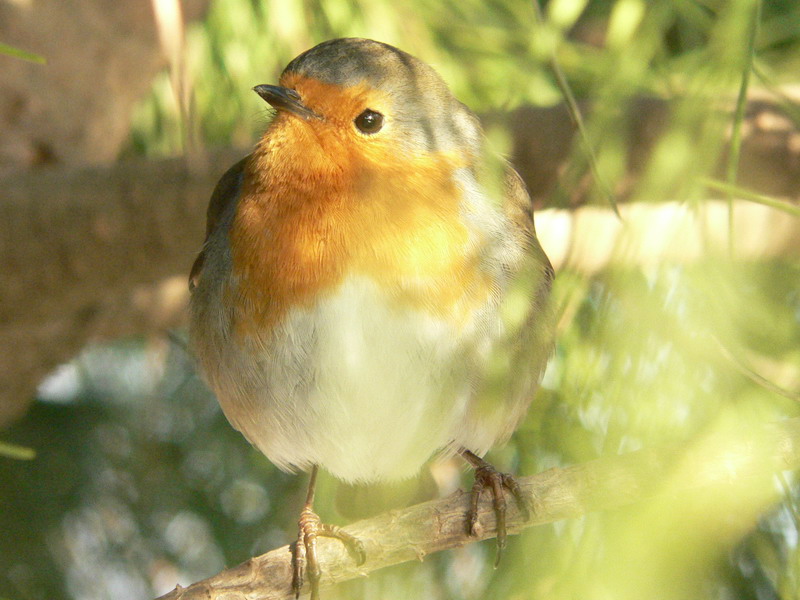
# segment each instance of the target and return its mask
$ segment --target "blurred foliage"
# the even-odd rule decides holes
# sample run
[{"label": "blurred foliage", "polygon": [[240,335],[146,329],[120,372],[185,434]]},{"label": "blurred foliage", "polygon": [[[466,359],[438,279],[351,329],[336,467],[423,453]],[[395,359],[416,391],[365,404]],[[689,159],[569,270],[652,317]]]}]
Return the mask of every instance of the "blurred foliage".
[{"label": "blurred foliage", "polygon": [[[457,96],[476,110],[507,108],[528,99],[540,104],[556,103],[560,97],[544,65],[531,51],[532,7],[524,2],[460,2],[456,1],[392,3],[351,0],[310,0],[306,2],[274,0],[216,0],[205,23],[188,28],[186,49],[188,69],[193,91],[192,111],[199,138],[205,144],[249,145],[263,129],[269,115],[264,103],[250,90],[255,84],[276,82],[284,66],[297,54],[330,37],[370,37],[396,45],[434,65],[452,87]],[[149,100],[141,106],[134,123],[133,147],[140,152],[178,152],[183,146],[178,109],[167,73],[162,76]]]},{"label": "blurred foliage", "polygon": [[46,65],[46,59],[41,56],[0,42],[0,54],[14,57],[19,59]]},{"label": "blurred foliage", "polygon": [[[435,65],[460,99],[480,113],[505,112],[523,103],[550,106],[562,99],[550,63],[555,57],[576,96],[595,102],[586,128],[602,183],[614,191],[625,181],[630,142],[623,110],[640,94],[671,100],[668,126],[657,142],[631,197],[632,203],[679,199],[695,207],[707,199],[703,180],[712,174],[735,122],[735,99],[752,56],[755,85],[766,88],[798,83],[800,64],[800,5],[793,0],[764,1],[758,37],[749,44],[757,0],[552,0],[544,4],[541,24],[527,1],[457,0],[396,2],[348,0],[215,0],[206,21],[187,30],[186,49],[191,95],[188,124],[181,124],[168,72],[156,81],[152,94],[137,111],[129,152],[178,153],[188,144],[249,146],[265,126],[270,114],[251,86],[275,82],[283,66],[298,52],[334,36],[366,36],[393,43]],[[0,461],[0,597],[16,600],[50,599],[145,598],[192,581],[292,540],[306,479],[280,473],[228,426],[209,393],[198,381],[181,344],[138,343],[93,350],[67,367],[42,389],[43,401],[3,439],[36,449],[36,461]],[[510,444],[489,457],[501,467],[525,474],[662,444],[691,444],[726,419],[753,425],[798,415],[799,404],[757,385],[728,355],[796,394],[800,386],[800,265],[795,261],[735,262],[721,249],[709,248],[708,257],[689,265],[666,264],[636,269],[612,267],[593,277],[562,269],[553,294],[560,321],[558,348],[527,419]],[[800,597],[797,488],[792,474],[765,486],[786,498],[757,518],[761,506],[742,497],[738,510],[720,501],[718,520],[696,522],[689,517],[696,498],[666,493],[671,502],[617,510],[532,529],[511,541],[508,557],[492,571],[492,543],[476,544],[383,572],[325,593],[325,598],[420,598],[466,600],[485,598],[747,598],[792,600]],[[577,144],[558,193],[570,193],[588,171],[586,151]],[[335,482],[321,480],[318,512],[338,522]],[[510,135],[498,123],[488,132],[493,145],[502,152]],[[448,472],[458,480],[459,469],[437,467],[439,483]]]}]

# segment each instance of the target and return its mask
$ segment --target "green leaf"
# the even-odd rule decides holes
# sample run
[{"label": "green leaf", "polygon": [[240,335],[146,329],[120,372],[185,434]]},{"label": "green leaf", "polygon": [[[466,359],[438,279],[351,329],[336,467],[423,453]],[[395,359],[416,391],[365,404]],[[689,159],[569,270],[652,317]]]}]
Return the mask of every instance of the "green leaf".
[{"label": "green leaf", "polygon": [[46,64],[46,58],[42,56],[32,53],[0,43],[0,53],[24,60],[40,64]]},{"label": "green leaf", "polygon": [[15,445],[3,442],[0,441],[0,456],[3,456],[20,460],[31,460],[35,458],[36,454],[35,450],[25,447]]}]

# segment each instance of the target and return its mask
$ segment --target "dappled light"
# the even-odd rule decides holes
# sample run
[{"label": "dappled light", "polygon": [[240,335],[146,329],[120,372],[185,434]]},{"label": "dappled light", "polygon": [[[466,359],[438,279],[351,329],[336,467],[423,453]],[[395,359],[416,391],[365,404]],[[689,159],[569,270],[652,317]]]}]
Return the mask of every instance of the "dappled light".
[{"label": "dappled light", "polygon": [[[557,345],[529,411],[510,441],[487,455],[498,468],[525,476],[573,466],[586,467],[586,477],[541,500],[578,504],[571,517],[513,529],[506,555],[495,570],[493,539],[417,557],[322,589],[323,600],[360,598],[461,600],[506,599],[748,598],[794,600],[800,595],[797,447],[775,451],[775,428],[800,416],[800,103],[800,6],[779,0],[732,0],[728,2],[648,2],[644,0],[553,0],[541,3],[541,20],[528,2],[445,0],[440,2],[213,0],[203,21],[182,23],[179,2],[152,0],[156,35],[167,64],[136,107],[122,158],[187,155],[201,161],[218,145],[240,149],[243,157],[273,117],[252,86],[275,83],[289,59],[327,38],[361,35],[394,44],[435,67],[457,97],[483,118],[490,148],[516,162],[535,199],[537,236],[556,269],[551,308],[556,320]],[[151,599],[293,542],[307,476],[283,473],[227,423],[212,394],[200,379],[182,327],[164,336],[147,333],[92,345],[40,383],[37,400],[25,416],[0,433],[0,440],[36,451],[33,461],[0,456],[0,598],[11,600]],[[321,472],[315,508],[325,520],[342,525],[384,513],[470,488],[473,479],[456,457],[447,456],[395,491],[354,489]],[[188,299],[183,272],[131,293],[133,303],[169,324]],[[564,99],[559,71],[576,97],[586,136],[562,113],[564,126],[551,130],[519,115],[559,108]],[[419,272],[446,250],[441,242],[457,234],[431,223],[422,244],[409,244],[408,254]],[[602,491],[612,499],[583,502],[595,459],[618,475],[619,489]],[[362,249],[363,271],[379,279],[390,251],[377,245]],[[521,324],[533,284],[512,289],[508,322]],[[342,347],[339,363],[352,369],[364,348]],[[411,210],[406,202],[380,217],[394,224]],[[449,290],[444,287],[418,301],[444,305]],[[770,106],[766,113],[736,101],[742,94]],[[390,185],[381,202],[405,197]],[[730,146],[737,130],[742,138],[740,152]],[[188,271],[195,254],[180,256]],[[535,168],[548,165],[546,182]],[[219,174],[230,165],[208,164]]]}]

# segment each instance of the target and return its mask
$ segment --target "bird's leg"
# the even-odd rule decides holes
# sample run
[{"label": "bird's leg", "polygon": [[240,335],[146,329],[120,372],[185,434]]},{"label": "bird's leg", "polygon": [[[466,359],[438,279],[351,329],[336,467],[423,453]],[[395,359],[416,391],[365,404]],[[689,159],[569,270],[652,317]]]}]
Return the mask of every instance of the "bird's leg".
[{"label": "bird's leg", "polygon": [[489,463],[470,451],[462,448],[459,453],[475,469],[475,480],[471,491],[470,506],[467,516],[467,530],[470,535],[474,536],[478,534],[476,528],[478,520],[478,505],[482,491],[488,489],[491,493],[496,519],[496,547],[495,568],[499,563],[507,543],[506,518],[506,490],[513,496],[526,520],[530,519],[530,506],[524,497],[517,481],[512,475],[499,472]]},{"label": "bird's leg", "polygon": [[298,522],[299,532],[297,541],[294,546],[292,587],[295,594],[295,598],[299,598],[306,576],[311,589],[311,600],[319,600],[319,583],[321,572],[316,551],[316,537],[331,537],[341,540],[350,554],[360,566],[366,559],[363,543],[357,538],[338,527],[333,525],[322,523],[319,517],[313,510],[316,480],[318,469],[316,464],[312,469],[305,503]]}]

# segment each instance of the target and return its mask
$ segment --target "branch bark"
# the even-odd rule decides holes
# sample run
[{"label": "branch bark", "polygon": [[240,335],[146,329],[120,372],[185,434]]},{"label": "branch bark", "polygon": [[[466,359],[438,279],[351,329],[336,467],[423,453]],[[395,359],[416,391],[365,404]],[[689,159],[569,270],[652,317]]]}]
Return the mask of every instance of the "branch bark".
[{"label": "branch bark", "polygon": [[[714,520],[721,510],[735,510],[756,516],[777,500],[772,482],[775,473],[800,466],[800,419],[794,418],[781,423],[756,426],[744,419],[725,422],[688,444],[672,448],[640,451],[596,460],[580,465],[550,470],[519,480],[524,494],[534,502],[535,510],[530,521],[524,522],[515,507],[509,505],[508,532],[518,533],[527,528],[600,510],[613,509],[650,498],[667,499],[671,511],[681,511],[681,495],[711,498],[706,508],[708,520]],[[323,571],[322,587],[366,575],[380,568],[412,560],[423,560],[427,554],[477,541],[466,533],[465,523],[468,495],[460,491],[447,497],[385,514],[352,524],[345,529],[365,542],[367,562],[357,567],[339,542],[326,539],[317,540]],[[249,560],[236,567],[185,588],[178,587],[158,600],[290,600],[291,596],[291,547],[285,546]],[[481,540],[495,536],[495,519],[487,499],[480,507]]]},{"label": "branch bark", "polygon": [[89,341],[159,333],[183,323],[186,298],[185,277],[203,238],[207,200],[219,176],[244,153],[226,151],[190,160],[131,161],[111,167],[40,169],[0,179],[2,221],[0,225],[0,358],[0,427],[25,410],[39,382],[55,367],[73,358]]},{"label": "branch bark", "polygon": [[[536,213],[537,236],[556,269],[567,267],[588,274],[596,273],[612,265],[627,267],[647,267],[667,263],[688,263],[714,254],[728,256],[728,207],[725,201],[708,200],[693,208],[690,204],[674,202],[658,204],[635,203],[619,205],[620,219],[608,208],[586,206],[573,210],[544,210]],[[734,259],[754,261],[780,257],[793,258],[800,256],[800,218],[792,214],[746,200],[736,200],[733,211],[734,237]]]}]

